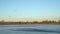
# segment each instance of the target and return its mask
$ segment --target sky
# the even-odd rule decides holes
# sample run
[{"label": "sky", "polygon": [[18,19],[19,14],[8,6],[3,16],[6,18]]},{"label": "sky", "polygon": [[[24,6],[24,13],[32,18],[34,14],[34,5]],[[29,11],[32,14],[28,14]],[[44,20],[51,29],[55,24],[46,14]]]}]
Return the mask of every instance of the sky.
[{"label": "sky", "polygon": [[60,0],[0,0],[0,22],[1,20],[10,21],[35,21],[48,20],[60,20]]}]

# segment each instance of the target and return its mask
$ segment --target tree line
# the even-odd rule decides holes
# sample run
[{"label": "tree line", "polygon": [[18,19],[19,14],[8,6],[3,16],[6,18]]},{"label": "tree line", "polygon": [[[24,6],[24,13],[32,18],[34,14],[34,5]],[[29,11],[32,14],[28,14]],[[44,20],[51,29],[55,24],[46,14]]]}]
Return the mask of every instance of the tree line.
[{"label": "tree line", "polygon": [[57,21],[39,21],[41,22],[36,21],[28,22],[29,21],[23,22],[10,22],[0,21],[0,24],[60,24],[60,19],[57,23]]}]

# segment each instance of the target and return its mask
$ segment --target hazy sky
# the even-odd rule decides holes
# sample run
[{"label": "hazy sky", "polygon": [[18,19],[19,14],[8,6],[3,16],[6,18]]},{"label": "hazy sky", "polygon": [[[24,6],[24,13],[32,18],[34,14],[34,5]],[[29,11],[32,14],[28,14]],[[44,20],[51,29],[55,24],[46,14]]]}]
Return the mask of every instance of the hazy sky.
[{"label": "hazy sky", "polygon": [[59,20],[60,18],[60,0],[0,0],[0,20],[11,21],[35,21],[38,20],[36,21],[44,20],[48,20],[46,19],[51,20]]}]

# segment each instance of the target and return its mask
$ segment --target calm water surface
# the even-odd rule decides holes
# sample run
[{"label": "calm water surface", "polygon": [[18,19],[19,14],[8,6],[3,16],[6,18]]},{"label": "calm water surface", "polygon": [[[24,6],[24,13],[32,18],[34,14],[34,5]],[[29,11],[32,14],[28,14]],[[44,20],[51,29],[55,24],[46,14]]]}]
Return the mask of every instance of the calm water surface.
[{"label": "calm water surface", "polygon": [[0,25],[0,34],[60,34],[60,25],[55,25],[57,24],[53,25],[55,24],[48,24],[50,25],[44,24],[37,24],[33,25],[29,24],[31,25],[27,24],[29,25]]}]

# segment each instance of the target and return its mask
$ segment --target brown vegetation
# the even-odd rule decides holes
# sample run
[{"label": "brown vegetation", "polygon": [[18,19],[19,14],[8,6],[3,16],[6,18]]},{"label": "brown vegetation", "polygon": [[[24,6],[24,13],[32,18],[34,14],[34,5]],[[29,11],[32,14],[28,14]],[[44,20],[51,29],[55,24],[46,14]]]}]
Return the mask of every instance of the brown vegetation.
[{"label": "brown vegetation", "polygon": [[45,21],[37,22],[39,21],[27,22],[10,22],[0,21],[0,24],[60,24],[60,19],[57,23],[57,21]]}]

